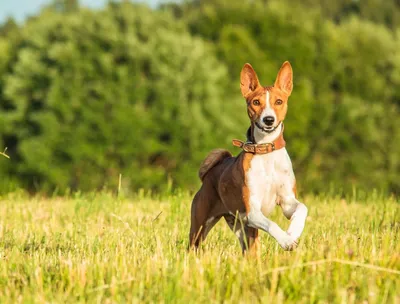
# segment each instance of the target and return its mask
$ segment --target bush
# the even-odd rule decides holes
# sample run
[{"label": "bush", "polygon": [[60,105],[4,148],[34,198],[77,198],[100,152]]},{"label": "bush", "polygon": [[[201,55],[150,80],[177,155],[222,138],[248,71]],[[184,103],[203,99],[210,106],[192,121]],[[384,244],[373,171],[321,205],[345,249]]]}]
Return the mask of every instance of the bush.
[{"label": "bush", "polygon": [[[48,9],[21,29],[21,38],[16,46],[17,57],[12,64],[12,70],[4,78],[5,103],[11,104],[12,108],[1,114],[6,116],[15,141],[14,159],[18,162],[10,174],[18,176],[27,187],[51,190],[57,188],[61,190],[68,188],[86,190],[107,186],[114,187],[121,172],[126,188],[148,187],[156,190],[166,184],[168,172],[178,186],[197,183],[196,170],[205,153],[219,142],[224,141],[232,128],[229,120],[229,100],[222,102],[227,72],[223,65],[218,62],[211,48],[200,39],[191,37],[181,22],[176,22],[169,13],[155,12],[144,6],[123,3],[110,5],[103,11],[81,10],[73,14],[60,14]],[[221,113],[226,113],[226,117],[220,117]]]}]

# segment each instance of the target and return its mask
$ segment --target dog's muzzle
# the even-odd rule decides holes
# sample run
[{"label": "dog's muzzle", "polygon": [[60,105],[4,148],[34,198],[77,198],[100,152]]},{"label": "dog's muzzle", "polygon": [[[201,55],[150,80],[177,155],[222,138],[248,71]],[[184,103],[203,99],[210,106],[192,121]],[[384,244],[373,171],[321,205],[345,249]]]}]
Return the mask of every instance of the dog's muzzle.
[{"label": "dog's muzzle", "polygon": [[271,133],[277,129],[281,123],[281,121],[276,127],[269,129],[265,128],[267,127],[263,127],[257,122],[255,122],[255,124],[257,127],[258,128],[262,131],[266,133]]}]

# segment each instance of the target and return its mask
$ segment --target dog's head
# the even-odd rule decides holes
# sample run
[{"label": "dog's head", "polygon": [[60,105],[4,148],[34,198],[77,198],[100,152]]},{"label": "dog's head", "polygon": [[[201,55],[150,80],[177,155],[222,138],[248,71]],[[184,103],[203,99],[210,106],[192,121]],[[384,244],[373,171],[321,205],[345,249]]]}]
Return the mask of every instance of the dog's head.
[{"label": "dog's head", "polygon": [[256,73],[250,64],[245,64],[241,72],[241,92],[247,103],[247,109],[250,120],[255,126],[264,132],[269,133],[273,132],[285,118],[287,110],[287,105],[288,99],[292,91],[293,83],[293,72],[290,63],[285,61],[279,71],[275,82],[273,86],[265,87],[261,86]]}]

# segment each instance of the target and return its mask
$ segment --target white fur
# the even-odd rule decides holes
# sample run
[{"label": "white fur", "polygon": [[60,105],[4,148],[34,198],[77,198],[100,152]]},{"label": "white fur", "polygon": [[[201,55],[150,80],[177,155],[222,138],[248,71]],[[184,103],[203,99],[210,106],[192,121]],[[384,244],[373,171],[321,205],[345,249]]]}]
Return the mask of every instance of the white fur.
[{"label": "white fur", "polygon": [[269,99],[270,95],[268,89],[266,92],[266,108],[270,109],[271,107]]},{"label": "white fur", "polygon": [[266,91],[266,106],[260,116],[259,121],[258,123],[262,125],[262,126],[266,126],[265,125],[263,122],[263,118],[269,116],[275,117],[274,118],[276,123],[277,119],[276,114],[274,110],[272,108],[270,104],[270,96],[269,91]]},{"label": "white fur", "polygon": [[[292,250],[297,244],[297,240],[300,236],[303,230],[307,212],[305,205],[297,201],[293,192],[293,188],[295,183],[295,179],[290,159],[285,147],[271,153],[260,155],[254,155],[250,164],[250,168],[245,175],[250,192],[250,211],[248,215],[249,226],[261,229],[267,232],[276,239],[281,246],[285,249]],[[286,217],[293,220],[287,232],[284,232],[277,224],[267,218],[277,204],[279,202]],[[281,124],[274,132],[267,134],[256,128],[254,135],[257,143],[265,143],[272,142],[279,136],[282,126]]]},{"label": "white fur", "polygon": [[254,129],[254,135],[256,143],[271,143],[278,137],[282,130],[282,124],[280,124],[274,131],[270,133],[266,133],[256,127]]}]

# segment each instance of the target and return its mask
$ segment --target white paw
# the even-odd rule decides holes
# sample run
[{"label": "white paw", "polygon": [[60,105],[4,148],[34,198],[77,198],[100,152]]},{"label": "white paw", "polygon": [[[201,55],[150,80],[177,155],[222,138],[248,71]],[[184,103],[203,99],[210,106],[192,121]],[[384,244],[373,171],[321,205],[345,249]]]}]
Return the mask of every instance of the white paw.
[{"label": "white paw", "polygon": [[291,251],[295,249],[298,245],[298,239],[295,238],[290,235],[291,234],[286,233],[286,234],[279,242],[280,246],[285,250],[287,251]]}]

